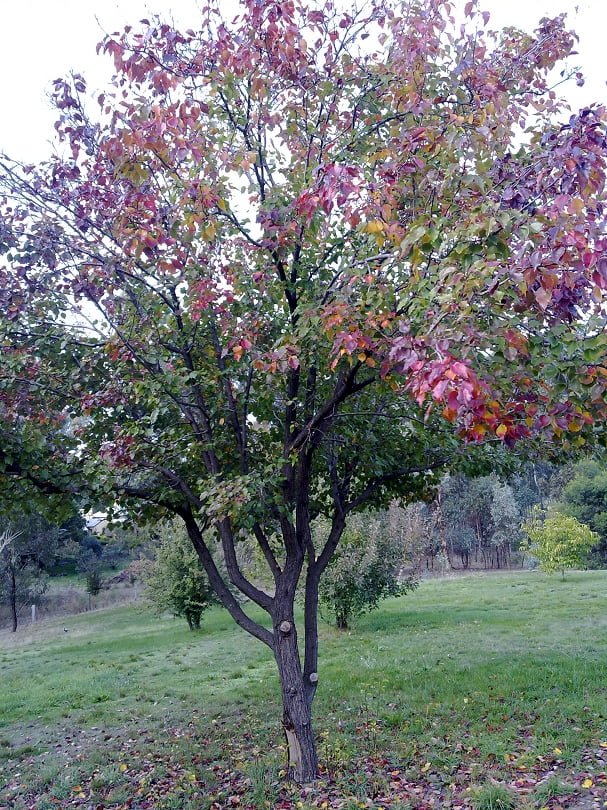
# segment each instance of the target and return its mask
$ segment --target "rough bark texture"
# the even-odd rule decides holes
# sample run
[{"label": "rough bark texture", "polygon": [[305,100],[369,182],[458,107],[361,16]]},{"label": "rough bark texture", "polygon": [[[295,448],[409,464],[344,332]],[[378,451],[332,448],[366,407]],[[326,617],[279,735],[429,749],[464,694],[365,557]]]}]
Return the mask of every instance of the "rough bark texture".
[{"label": "rough bark texture", "polygon": [[310,682],[308,675],[308,686],[304,683],[305,677],[302,671],[297,642],[297,636],[293,620],[289,619],[292,628],[286,633],[276,627],[274,652],[280,678],[283,707],[283,723],[288,749],[288,766],[289,776],[301,784],[313,781],[318,776],[318,763],[316,747],[312,725],[312,701],[315,689],[315,681]]}]

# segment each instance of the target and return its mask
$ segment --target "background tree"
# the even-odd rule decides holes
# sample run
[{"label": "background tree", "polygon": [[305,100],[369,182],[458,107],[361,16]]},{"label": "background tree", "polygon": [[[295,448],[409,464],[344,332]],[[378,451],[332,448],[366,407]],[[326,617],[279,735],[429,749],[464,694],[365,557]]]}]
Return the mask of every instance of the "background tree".
[{"label": "background tree", "polygon": [[[321,581],[320,590],[321,603],[330,610],[339,629],[348,629],[353,618],[376,608],[384,598],[403,594],[413,586],[412,580],[402,581],[400,576],[403,563],[403,537],[398,533],[391,532],[385,515],[367,514],[357,514],[350,518],[340,545]],[[328,528],[321,525],[315,529],[326,534]]]},{"label": "background tree", "polygon": [[201,613],[217,601],[201,562],[186,533],[183,526],[173,521],[158,527],[160,540],[155,552],[155,559],[146,561],[143,570],[143,577],[146,587],[146,595],[160,612],[170,612],[172,615],[185,618],[191,631],[200,629]]},{"label": "background tree", "polygon": [[562,488],[560,481],[563,477],[562,466],[542,460],[526,461],[514,473],[509,476],[507,481],[512,490],[521,515],[529,516],[535,504],[544,509],[548,502],[557,499],[560,495]]},{"label": "background tree", "polygon": [[433,559],[438,550],[435,534],[433,532],[433,518],[427,504],[420,502],[404,505],[395,500],[389,506],[386,517],[386,530],[402,547],[402,563],[403,573],[407,575],[413,580],[418,579],[429,558]]},{"label": "background tree", "polygon": [[[536,32],[488,33],[488,18],[466,3],[467,30],[462,31],[444,0],[376,1],[341,12],[328,2],[243,0],[238,18],[227,24],[213,1],[203,9],[199,31],[180,32],[156,19],[106,39],[100,49],[113,57],[117,78],[89,117],[83,77],[54,82],[60,148],[47,164],[31,167],[0,160],[0,312],[0,457],[6,477],[28,481],[44,492],[80,493],[93,506],[104,501],[157,520],[159,509],[180,516],[219,598],[239,625],[271,648],[279,673],[291,771],[300,782],[314,778],[318,762],[311,717],[318,676],[317,608],[320,579],[337,549],[349,515],[404,493],[410,501],[426,495],[444,469],[469,470],[496,445],[527,441],[570,450],[601,437],[606,419],[602,292],[607,285],[605,230],[605,110],[595,106],[566,117],[548,78],[576,44],[563,19],[542,20]],[[257,541],[274,584],[270,592],[256,586],[240,567],[235,546],[247,533]],[[230,583],[265,611],[266,621],[256,621],[233,595],[206,542],[208,527],[220,538]],[[303,575],[305,596],[303,627],[295,622],[294,601]],[[311,523],[324,514],[330,527],[322,542],[312,536]]]},{"label": "background tree", "polygon": [[573,470],[571,480],[565,485],[559,500],[562,505],[562,510],[588,526],[597,534],[596,547],[593,551],[594,564],[603,565],[607,564],[607,471],[599,461],[593,460],[581,461]]},{"label": "background tree", "polygon": [[487,476],[473,478],[460,474],[446,476],[440,484],[441,506],[448,548],[460,556],[464,568],[468,567],[472,557],[477,562],[481,557],[486,568],[491,565],[491,549],[490,540],[494,530],[493,518],[491,509],[493,500],[493,479]]},{"label": "background tree", "polygon": [[84,546],[80,549],[77,560],[77,570],[85,576],[85,587],[86,591],[89,596],[89,610],[91,607],[91,597],[97,596],[101,590],[103,584],[102,573],[103,564],[100,556],[92,548]]},{"label": "background tree", "polygon": [[495,554],[495,567],[499,568],[509,566],[511,562],[511,555],[513,547],[517,547],[521,534],[521,514],[511,486],[494,478],[492,482],[492,499],[490,508],[493,530],[490,541]]},{"label": "background tree", "polygon": [[12,633],[17,631],[19,613],[24,605],[35,603],[46,589],[48,581],[46,570],[53,563],[61,531],[52,525],[40,514],[22,514],[9,520],[5,519],[1,520],[0,545],[0,601],[8,606],[10,612]]},{"label": "background tree", "polygon": [[598,540],[598,535],[587,526],[579,522],[576,518],[556,512],[542,520],[539,515],[529,521],[524,527],[529,539],[528,549],[539,561],[540,566],[545,572],[550,573],[560,570],[564,579],[566,569],[587,567],[587,563],[589,552]]}]

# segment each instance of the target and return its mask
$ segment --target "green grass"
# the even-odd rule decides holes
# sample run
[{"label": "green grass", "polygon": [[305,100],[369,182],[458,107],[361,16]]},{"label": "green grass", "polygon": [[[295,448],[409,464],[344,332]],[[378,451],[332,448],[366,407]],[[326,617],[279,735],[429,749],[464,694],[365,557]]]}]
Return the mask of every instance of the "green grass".
[{"label": "green grass", "polygon": [[[591,757],[607,752],[599,743],[607,739],[607,572],[572,572],[565,581],[533,572],[472,576],[423,583],[414,594],[385,603],[380,610],[361,619],[350,634],[322,627],[319,693],[315,705],[319,751],[332,793],[326,800],[364,806],[416,807],[416,785],[443,797],[441,806],[485,807],[518,790],[516,807],[551,806],[561,783],[580,790],[583,779],[602,790],[600,760],[591,774]],[[145,609],[130,606],[51,621],[0,635],[0,806],[53,807],[84,803],[120,808],[139,791],[154,796],[153,807],[211,807],[237,794],[244,807],[273,807],[283,787],[278,776],[284,756],[280,731],[277,681],[270,651],[235,627],[227,615],[216,609],[204,615],[202,632],[192,635],[183,621],[157,618]]]},{"label": "green grass", "polygon": [[473,796],[473,806],[475,810],[515,810],[516,806],[516,800],[512,793],[502,785],[496,784],[490,784],[478,790]]}]

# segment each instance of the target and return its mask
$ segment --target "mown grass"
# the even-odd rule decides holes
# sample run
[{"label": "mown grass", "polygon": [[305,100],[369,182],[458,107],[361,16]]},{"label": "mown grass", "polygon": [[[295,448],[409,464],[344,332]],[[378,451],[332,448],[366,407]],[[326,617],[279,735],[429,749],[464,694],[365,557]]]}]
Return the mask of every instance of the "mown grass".
[{"label": "mown grass", "polygon": [[[319,691],[315,707],[320,754],[334,790],[360,804],[389,793],[390,773],[445,795],[443,806],[472,806],[488,793],[487,782],[528,781],[523,790],[530,807],[554,791],[560,777],[567,783],[589,769],[588,753],[607,739],[607,572],[572,572],[565,581],[534,573],[500,574],[424,582],[415,593],[385,603],[380,610],[359,620],[350,634],[323,625]],[[137,789],[158,791],[152,807],[228,807],[232,772],[244,775],[242,802],[256,808],[276,803],[277,775],[283,762],[276,677],[270,651],[235,627],[225,613],[216,609],[205,615],[203,631],[192,635],[182,621],[156,617],[143,607],[122,607],[22,628],[16,636],[0,634],[0,806],[39,807],[94,801],[104,807],[121,807],[134,797],[133,772],[148,774]],[[590,780],[594,787],[602,785],[600,775]]]}]

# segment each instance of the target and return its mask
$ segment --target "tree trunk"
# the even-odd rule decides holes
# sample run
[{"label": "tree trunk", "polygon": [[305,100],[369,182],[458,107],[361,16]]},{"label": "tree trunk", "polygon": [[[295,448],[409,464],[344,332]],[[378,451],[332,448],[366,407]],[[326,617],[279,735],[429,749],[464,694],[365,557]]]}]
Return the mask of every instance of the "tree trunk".
[{"label": "tree trunk", "polygon": [[348,618],[346,614],[342,612],[336,612],[336,624],[337,628],[341,630],[345,630],[349,629],[348,622]]},{"label": "tree trunk", "polygon": [[444,523],[442,505],[442,496],[441,496],[440,487],[437,494],[437,517],[438,531],[441,550],[444,557],[447,570],[451,570],[452,567],[445,527]]},{"label": "tree trunk", "polygon": [[283,723],[288,749],[288,776],[300,784],[310,783],[318,777],[318,763],[316,747],[312,725],[311,707],[316,685],[317,677],[316,673],[311,674],[305,684],[298,651],[295,626],[292,617],[281,621],[275,631],[274,652],[279,674],[283,706]]},{"label": "tree trunk", "polygon": [[10,606],[12,618],[12,633],[16,632],[18,624],[17,601],[17,588],[15,572],[13,568],[11,571],[10,598]]}]

